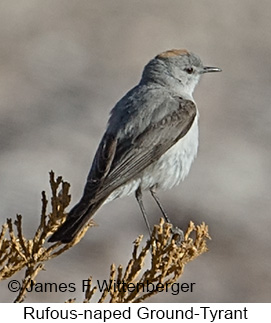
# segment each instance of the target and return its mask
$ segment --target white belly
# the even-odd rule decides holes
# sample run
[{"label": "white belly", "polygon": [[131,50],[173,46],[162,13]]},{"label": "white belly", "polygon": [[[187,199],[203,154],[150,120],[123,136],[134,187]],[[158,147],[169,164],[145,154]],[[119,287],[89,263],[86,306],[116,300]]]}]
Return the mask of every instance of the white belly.
[{"label": "white belly", "polygon": [[140,185],[142,190],[147,190],[154,186],[158,189],[167,190],[177,185],[188,175],[191,165],[197,154],[198,146],[198,116],[196,116],[193,124],[187,134],[166,152],[158,161],[147,167],[137,179],[130,181],[113,192],[106,201],[106,203],[118,197],[121,197],[129,195],[135,192]]}]

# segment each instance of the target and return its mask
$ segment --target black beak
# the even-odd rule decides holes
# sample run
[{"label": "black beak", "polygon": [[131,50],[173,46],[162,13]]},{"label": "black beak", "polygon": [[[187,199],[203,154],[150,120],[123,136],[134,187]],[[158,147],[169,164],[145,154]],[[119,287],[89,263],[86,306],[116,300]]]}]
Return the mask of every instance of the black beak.
[{"label": "black beak", "polygon": [[214,72],[220,72],[223,70],[217,67],[209,67],[205,66],[207,67],[203,67],[203,70],[202,68],[201,74],[205,73]]}]

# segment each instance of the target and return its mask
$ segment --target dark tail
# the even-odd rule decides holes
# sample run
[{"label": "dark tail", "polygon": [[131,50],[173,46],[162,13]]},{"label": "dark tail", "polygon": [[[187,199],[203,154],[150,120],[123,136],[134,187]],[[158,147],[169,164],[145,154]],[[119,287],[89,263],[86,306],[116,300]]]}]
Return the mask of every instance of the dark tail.
[{"label": "dark tail", "polygon": [[48,241],[53,242],[61,241],[63,243],[67,243],[71,242],[83,227],[87,223],[102,204],[103,204],[104,200],[95,203],[90,205],[85,203],[82,200],[72,208],[67,217],[66,220],[50,238]]}]

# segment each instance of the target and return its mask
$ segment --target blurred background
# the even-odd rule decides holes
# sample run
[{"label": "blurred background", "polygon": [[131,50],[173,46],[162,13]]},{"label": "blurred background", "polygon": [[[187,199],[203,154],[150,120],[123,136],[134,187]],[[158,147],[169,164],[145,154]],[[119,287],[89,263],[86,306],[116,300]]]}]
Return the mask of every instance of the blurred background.
[{"label": "blurred background", "polygon": [[[158,195],[175,225],[186,228],[190,219],[198,224],[204,221],[208,224],[212,238],[208,252],[186,266],[181,282],[196,283],[193,293],[184,293],[174,296],[169,293],[163,293],[151,298],[151,302],[270,302],[271,267],[270,202],[271,128],[270,88],[271,76],[271,2],[267,0],[214,1],[164,0],[127,1],[73,0],[22,1],[2,0],[0,4],[0,213],[1,224],[8,217],[15,218],[16,212],[23,215],[25,235],[30,239],[39,224],[41,191],[50,192],[48,181],[50,169],[71,183],[72,205],[80,198],[92,160],[108,119],[109,111],[124,94],[139,81],[144,65],[158,53],[171,48],[186,48],[198,54],[206,65],[217,66],[223,69],[223,73],[204,75],[194,95],[200,111],[200,147],[198,157],[192,167],[190,174],[183,184],[167,192],[162,192]],[[108,279],[110,263],[126,265],[132,250],[132,243],[139,234],[149,236],[134,196],[114,201],[100,209],[95,219],[99,226],[89,230],[83,240],[71,250],[46,264],[46,270],[37,275],[37,282],[75,282],[79,287],[82,280],[92,275],[94,281]],[[84,298],[79,289],[74,293],[28,293],[27,302],[62,302],[71,297],[76,297],[79,302]],[[146,192],[144,199],[151,223],[157,224],[161,215],[150,195]],[[7,281],[3,281],[0,290],[0,302],[12,302],[16,296],[7,290]],[[12,278],[21,279],[22,273]]]}]

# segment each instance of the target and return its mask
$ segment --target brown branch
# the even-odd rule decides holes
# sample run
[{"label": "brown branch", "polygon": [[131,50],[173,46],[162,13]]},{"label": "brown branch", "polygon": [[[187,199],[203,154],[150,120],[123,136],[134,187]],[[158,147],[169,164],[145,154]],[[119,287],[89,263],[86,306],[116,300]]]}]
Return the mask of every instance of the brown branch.
[{"label": "brown branch", "polygon": [[[207,251],[206,241],[210,238],[208,234],[208,226],[203,223],[196,227],[191,221],[184,235],[184,240],[181,244],[177,242],[178,236],[172,234],[172,226],[161,219],[159,225],[154,226],[151,238],[141,247],[143,238],[142,234],[135,240],[130,260],[124,268],[121,264],[117,267],[112,263],[107,287],[99,292],[97,286],[92,287],[92,277],[89,278],[89,284],[85,293],[84,302],[90,302],[95,294],[100,292],[99,302],[140,302],[158,293],[157,288],[147,292],[146,287],[149,283],[156,285],[161,284],[170,286],[180,278],[187,263]],[[21,270],[25,270],[24,278],[15,302],[23,302],[27,294],[27,289],[31,284],[35,284],[35,279],[39,272],[45,268],[45,262],[60,255],[70,249],[80,241],[90,226],[95,225],[91,222],[85,226],[73,241],[64,245],[59,242],[48,245],[46,241],[65,220],[67,207],[71,199],[69,192],[70,184],[62,180],[62,176],[56,178],[51,170],[50,174],[51,196],[51,211],[48,213],[48,200],[43,190],[41,200],[42,204],[40,222],[32,239],[27,239],[23,233],[22,216],[17,214],[15,222],[10,219],[3,225],[0,234],[0,280],[7,279]],[[114,281],[120,283],[119,287],[115,288]],[[76,299],[71,299],[66,302],[74,302]],[[134,290],[126,287],[135,286]]]}]

